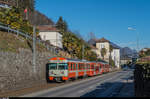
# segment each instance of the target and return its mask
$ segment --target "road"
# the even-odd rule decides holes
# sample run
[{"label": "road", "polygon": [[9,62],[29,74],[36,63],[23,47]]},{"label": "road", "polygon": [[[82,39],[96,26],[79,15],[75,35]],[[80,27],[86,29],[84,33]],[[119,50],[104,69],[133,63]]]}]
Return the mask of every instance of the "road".
[{"label": "road", "polygon": [[[122,93],[123,88],[126,94],[127,93],[126,90],[133,90],[132,85],[131,89],[127,89],[125,85],[129,85],[131,81],[130,78],[133,77],[133,70],[129,70],[125,71],[120,71],[109,73],[103,75],[87,78],[87,79],[76,82],[74,82],[60,86],[56,87],[46,90],[22,96],[20,97],[117,97],[121,96],[122,97],[126,97],[123,95],[125,95],[123,91]],[[133,95],[133,91],[132,94],[130,93],[127,95],[130,97],[134,96]]]}]

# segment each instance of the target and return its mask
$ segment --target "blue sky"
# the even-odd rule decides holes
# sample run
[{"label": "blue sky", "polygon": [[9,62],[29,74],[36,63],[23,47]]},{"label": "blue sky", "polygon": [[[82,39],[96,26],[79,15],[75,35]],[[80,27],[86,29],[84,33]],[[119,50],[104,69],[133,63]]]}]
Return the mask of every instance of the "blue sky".
[{"label": "blue sky", "polygon": [[[90,32],[94,32],[97,38],[105,37],[107,39],[113,42],[122,47],[127,46],[132,48],[136,48],[137,34],[138,34],[140,44],[140,48],[146,47],[150,47],[150,0],[36,0],[36,9],[41,12],[47,16],[55,22],[57,22],[59,16],[62,16],[67,22],[70,30],[75,31],[79,31],[81,35],[85,38],[88,38],[88,33]],[[128,30],[128,26],[132,26],[137,29],[135,30],[137,31],[130,31]]]}]

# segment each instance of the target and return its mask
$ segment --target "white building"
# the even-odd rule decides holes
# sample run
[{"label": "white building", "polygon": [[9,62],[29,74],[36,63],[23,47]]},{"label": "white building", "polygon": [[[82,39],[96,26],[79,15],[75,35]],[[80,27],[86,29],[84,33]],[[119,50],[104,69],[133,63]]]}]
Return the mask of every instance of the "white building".
[{"label": "white building", "polygon": [[90,46],[92,51],[98,55],[97,52],[98,52],[98,48],[96,48],[96,47],[92,45]]},{"label": "white building", "polygon": [[120,50],[121,49],[117,48],[114,47],[111,53],[112,61],[113,59],[115,63],[115,67],[116,65],[119,69],[120,63]]},{"label": "white building", "polygon": [[40,26],[36,27],[39,29],[39,34],[42,40],[47,41],[48,40],[52,45],[56,47],[63,48],[62,43],[62,34],[54,27],[46,25],[42,25],[44,26]]},{"label": "white building", "polygon": [[[106,38],[102,38],[96,41],[96,48],[98,48],[97,53],[99,57],[97,57],[103,59],[104,58],[105,61],[109,62],[109,57],[110,59],[110,56],[115,63],[115,67],[116,65],[119,69],[120,65],[120,51],[119,47],[114,46],[114,44],[108,40],[104,39]],[[105,54],[103,58],[101,53],[102,48],[105,48],[106,50],[106,54]],[[112,51],[110,51],[111,48],[109,47],[112,47]]]},{"label": "white building", "polygon": [[110,50],[109,52],[110,48],[109,41],[104,38],[97,40],[96,43],[96,48],[98,48],[97,53],[99,57],[97,57],[103,59],[103,57],[101,53],[102,48],[105,48],[106,50],[106,54],[104,56],[104,60],[108,62],[109,62]]}]

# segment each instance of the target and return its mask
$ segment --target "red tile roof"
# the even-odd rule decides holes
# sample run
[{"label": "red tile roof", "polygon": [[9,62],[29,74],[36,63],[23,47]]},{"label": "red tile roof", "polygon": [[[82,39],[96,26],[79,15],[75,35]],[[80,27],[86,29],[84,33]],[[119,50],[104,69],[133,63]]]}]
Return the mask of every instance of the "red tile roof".
[{"label": "red tile roof", "polygon": [[37,26],[37,29],[39,29],[39,31],[59,31],[59,30],[52,26],[46,25],[42,25],[44,26]]},{"label": "red tile roof", "polygon": [[103,42],[110,42],[110,41],[106,39],[104,37],[96,41],[96,43]]},{"label": "red tile roof", "polygon": [[149,61],[150,61],[150,56],[147,56],[142,58],[138,61],[144,62]]}]

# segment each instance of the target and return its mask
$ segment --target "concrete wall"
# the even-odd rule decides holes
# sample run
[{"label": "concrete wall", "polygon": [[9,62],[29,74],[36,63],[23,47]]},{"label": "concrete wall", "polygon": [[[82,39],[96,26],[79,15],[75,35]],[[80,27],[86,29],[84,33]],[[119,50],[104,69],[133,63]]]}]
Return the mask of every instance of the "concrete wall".
[{"label": "concrete wall", "polygon": [[1,52],[0,50],[0,93],[3,92],[10,90],[16,89],[24,87],[28,87],[35,83],[43,82],[46,83],[46,66],[45,66],[48,61],[48,57],[50,56],[53,57],[48,53],[39,53],[37,52],[36,72],[37,71],[35,74],[33,73],[32,60],[32,52],[28,50],[24,49],[20,49],[18,53],[6,52]]}]

